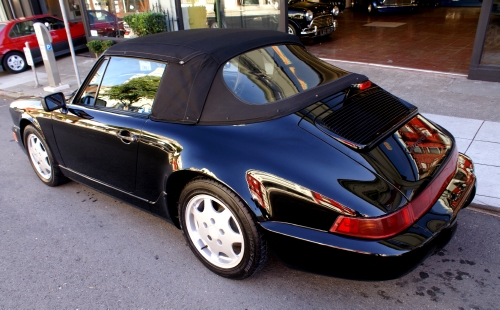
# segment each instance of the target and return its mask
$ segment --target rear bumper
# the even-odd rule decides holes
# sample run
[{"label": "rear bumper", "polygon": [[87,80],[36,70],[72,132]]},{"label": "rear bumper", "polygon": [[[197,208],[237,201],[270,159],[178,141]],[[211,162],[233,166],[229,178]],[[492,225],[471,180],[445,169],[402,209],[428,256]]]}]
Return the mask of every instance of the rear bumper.
[{"label": "rear bumper", "polygon": [[397,278],[411,271],[425,258],[446,245],[456,231],[457,224],[456,220],[458,212],[469,205],[475,194],[476,180],[472,161],[465,155],[459,154],[455,175],[444,190],[439,198],[430,209],[409,228],[395,236],[380,240],[370,240],[350,237],[286,223],[269,221],[260,223],[277,256],[288,265],[310,271],[318,273],[340,277],[370,280],[383,280]]},{"label": "rear bumper", "polygon": [[[389,240],[379,241],[369,241],[336,236],[328,233],[282,223],[270,222],[262,223],[268,239],[274,252],[278,258],[291,267],[325,275],[358,280],[386,280],[398,278],[408,273],[418,266],[420,262],[430,255],[444,247],[451,239],[456,231],[457,225],[455,220],[451,225],[441,231],[433,237],[426,240],[424,236],[410,232],[405,233]],[[411,249],[404,249],[407,245],[405,241],[415,242],[422,244]]]}]

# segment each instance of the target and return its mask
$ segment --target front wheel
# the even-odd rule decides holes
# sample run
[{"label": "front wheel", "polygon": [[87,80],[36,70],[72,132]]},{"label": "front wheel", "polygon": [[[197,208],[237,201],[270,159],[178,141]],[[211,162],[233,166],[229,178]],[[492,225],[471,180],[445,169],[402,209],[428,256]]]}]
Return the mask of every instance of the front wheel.
[{"label": "front wheel", "polygon": [[181,194],[179,206],[180,222],[188,244],[192,251],[205,266],[218,275],[229,278],[242,279],[249,277],[264,265],[269,256],[266,241],[257,226],[254,219],[241,199],[225,186],[209,178],[198,178],[187,184]]},{"label": "front wheel", "polygon": [[48,146],[39,131],[31,125],[28,125],[24,131],[24,141],[32,167],[42,182],[47,185],[53,187],[67,182],[67,178],[62,173],[58,166],[56,165],[51,152]]},{"label": "front wheel", "polygon": [[288,34],[293,35],[297,35],[297,31],[296,29],[293,25],[289,24],[288,27]]},{"label": "front wheel", "polygon": [[28,65],[24,56],[22,53],[16,51],[8,53],[4,58],[3,61],[3,65],[6,70],[7,71],[11,73],[19,73],[25,71]]}]

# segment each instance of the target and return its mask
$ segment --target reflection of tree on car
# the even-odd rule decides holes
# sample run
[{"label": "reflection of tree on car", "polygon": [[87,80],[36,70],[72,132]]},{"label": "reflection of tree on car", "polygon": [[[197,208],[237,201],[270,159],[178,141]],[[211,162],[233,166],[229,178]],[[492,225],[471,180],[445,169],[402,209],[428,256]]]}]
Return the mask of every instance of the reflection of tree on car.
[{"label": "reflection of tree on car", "polygon": [[139,77],[135,77],[120,85],[115,85],[106,90],[106,91],[103,95],[107,96],[111,99],[119,100],[124,110],[130,110],[134,103],[139,102],[142,98],[150,99],[154,99],[160,80],[160,76],[141,76]]}]

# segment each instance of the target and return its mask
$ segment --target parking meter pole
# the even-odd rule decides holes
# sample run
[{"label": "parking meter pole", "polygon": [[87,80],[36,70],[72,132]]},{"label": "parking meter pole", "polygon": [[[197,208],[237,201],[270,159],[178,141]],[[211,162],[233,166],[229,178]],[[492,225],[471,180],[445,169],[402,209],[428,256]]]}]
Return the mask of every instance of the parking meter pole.
[{"label": "parking meter pole", "polygon": [[32,70],[34,75],[35,85],[34,87],[36,88],[40,87],[40,85],[38,81],[35,67],[33,59],[31,53],[29,42],[25,42],[25,47],[23,48],[25,55],[26,60],[28,65],[32,67]]},{"label": "parking meter pole", "polygon": [[70,50],[76,76],[78,85],[79,86],[81,85],[81,81],[77,63],[71,34],[66,12],[63,0],[59,0],[59,2],[61,9],[65,26],[66,34],[67,34],[68,42]]},{"label": "parking meter pole", "polygon": [[46,26],[42,23],[37,22],[33,25],[34,27],[42,58],[46,71],[49,82],[50,87],[45,87],[44,90],[52,92],[56,92],[70,87],[67,84],[63,85],[61,83],[60,77],[55,58],[54,53],[52,46],[52,37],[49,31]]}]

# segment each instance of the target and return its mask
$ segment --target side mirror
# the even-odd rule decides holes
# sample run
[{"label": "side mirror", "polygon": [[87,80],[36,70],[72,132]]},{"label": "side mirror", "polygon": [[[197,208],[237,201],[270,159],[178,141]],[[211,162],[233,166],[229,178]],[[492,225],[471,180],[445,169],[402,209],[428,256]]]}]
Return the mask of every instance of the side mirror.
[{"label": "side mirror", "polygon": [[43,98],[42,105],[43,107],[46,112],[49,112],[66,107],[66,103],[65,96],[62,92],[58,92],[47,96]]}]

